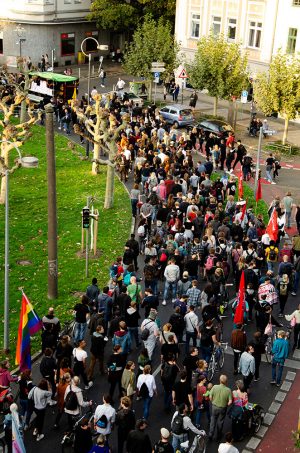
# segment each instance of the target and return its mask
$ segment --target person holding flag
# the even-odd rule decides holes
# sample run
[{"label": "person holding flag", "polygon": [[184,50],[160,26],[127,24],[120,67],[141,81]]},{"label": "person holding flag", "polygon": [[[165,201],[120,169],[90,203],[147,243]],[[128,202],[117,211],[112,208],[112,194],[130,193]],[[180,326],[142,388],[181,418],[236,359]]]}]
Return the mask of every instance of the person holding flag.
[{"label": "person holding flag", "polygon": [[238,180],[238,195],[239,199],[243,199],[243,174],[242,169],[241,169]]},{"label": "person holding flag", "polygon": [[27,297],[23,291],[22,293],[22,297],[18,335],[16,351],[16,355],[15,364],[19,366],[21,372],[27,369],[31,369],[31,356],[30,352],[31,348],[30,341],[30,337],[39,331],[42,327],[42,322],[36,313]]}]

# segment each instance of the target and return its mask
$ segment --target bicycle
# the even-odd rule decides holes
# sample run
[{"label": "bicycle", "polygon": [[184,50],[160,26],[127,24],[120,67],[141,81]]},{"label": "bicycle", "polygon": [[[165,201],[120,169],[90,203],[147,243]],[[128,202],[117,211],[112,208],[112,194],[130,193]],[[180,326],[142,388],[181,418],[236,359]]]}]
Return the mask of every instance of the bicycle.
[{"label": "bicycle", "polygon": [[207,376],[207,380],[210,381],[212,380],[215,373],[217,371],[222,369],[224,365],[225,355],[225,350],[227,349],[228,343],[220,343],[220,347],[218,344],[218,346],[214,345],[213,352],[210,360],[208,365]]},{"label": "bicycle", "polygon": [[91,427],[92,433],[92,437],[94,438],[98,436],[98,432],[94,431],[93,425],[93,421],[95,409],[96,405],[94,403],[85,413],[74,417],[75,421],[76,420],[71,431],[65,432],[61,442],[61,449],[62,453],[64,453],[66,448],[68,449],[68,447],[73,449],[73,444],[74,446],[76,428],[84,418],[87,418]]},{"label": "bicycle", "polygon": [[[272,350],[274,341],[277,339],[277,332],[274,326],[273,329],[272,334],[268,337],[266,342],[265,345],[265,354],[267,363],[271,363],[272,361]],[[289,343],[291,337],[292,329],[289,325],[285,328],[286,334],[286,339]]]},{"label": "bicycle", "polygon": [[75,319],[68,321],[63,325],[63,328],[60,333],[59,337],[60,339],[65,335],[66,335],[72,338],[74,334],[75,327],[75,323],[76,323]]}]

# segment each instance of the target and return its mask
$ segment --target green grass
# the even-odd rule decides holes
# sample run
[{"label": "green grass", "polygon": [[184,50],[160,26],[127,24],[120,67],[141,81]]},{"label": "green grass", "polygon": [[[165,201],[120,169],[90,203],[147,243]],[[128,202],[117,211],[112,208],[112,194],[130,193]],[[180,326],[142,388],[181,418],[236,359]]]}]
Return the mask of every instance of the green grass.
[{"label": "green grass", "polygon": [[[78,300],[71,294],[76,291],[85,291],[93,276],[97,276],[100,287],[104,285],[108,278],[108,268],[116,256],[122,253],[124,243],[129,237],[131,220],[129,196],[123,186],[116,178],[114,209],[103,211],[106,176],[106,167],[101,167],[101,173],[95,176],[91,174],[91,162],[82,161],[71,153],[67,146],[68,140],[57,134],[55,138],[56,148],[58,232],[58,244],[59,298],[50,302],[47,297],[47,189],[45,129],[38,126],[33,126],[33,136],[21,149],[23,155],[33,155],[39,158],[39,167],[35,169],[19,169],[10,176],[10,189],[9,193],[10,205],[10,341],[12,354],[14,354],[17,335],[21,294],[18,288],[22,287],[40,316],[45,314],[49,306],[54,306],[57,314],[61,320],[71,319],[70,311]],[[85,260],[77,257],[77,253],[80,249],[81,235],[81,210],[86,204],[86,198],[90,195],[96,196],[97,200],[94,205],[100,212],[99,220],[98,249],[103,250],[100,258],[90,260],[89,279],[85,279]],[[4,288],[4,206],[0,206],[0,300],[3,300]],[[33,351],[39,350],[40,337],[37,333],[32,342]],[[32,264],[28,266],[19,266],[17,260],[30,260]],[[2,347],[3,323],[0,323],[0,348]],[[0,306],[0,315],[3,320],[3,302]],[[83,149],[78,146],[78,151]]]}]

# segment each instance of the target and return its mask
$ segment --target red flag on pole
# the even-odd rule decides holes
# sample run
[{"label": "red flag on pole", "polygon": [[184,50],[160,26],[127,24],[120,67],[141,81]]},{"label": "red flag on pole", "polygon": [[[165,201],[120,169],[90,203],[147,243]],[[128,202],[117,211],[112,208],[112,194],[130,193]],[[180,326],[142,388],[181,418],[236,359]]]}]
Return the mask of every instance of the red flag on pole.
[{"label": "red flag on pole", "polygon": [[266,233],[269,235],[270,239],[275,241],[276,243],[278,236],[278,215],[276,209],[273,209],[268,225],[266,229]]},{"label": "red flag on pole", "polygon": [[243,205],[241,218],[240,221],[242,222],[245,216],[246,212],[247,204],[247,199],[244,205]]},{"label": "red flag on pole", "polygon": [[236,310],[234,316],[234,323],[237,324],[243,324],[244,322],[245,301],[245,281],[244,270],[243,270],[241,275],[239,287],[239,290],[237,298],[237,305]]},{"label": "red flag on pole", "polygon": [[238,195],[239,199],[242,199],[243,197],[243,174],[242,169],[241,169],[238,182]]},{"label": "red flag on pole", "polygon": [[256,202],[258,202],[261,198],[262,200],[262,194],[261,179],[259,178],[257,182],[256,197]]}]

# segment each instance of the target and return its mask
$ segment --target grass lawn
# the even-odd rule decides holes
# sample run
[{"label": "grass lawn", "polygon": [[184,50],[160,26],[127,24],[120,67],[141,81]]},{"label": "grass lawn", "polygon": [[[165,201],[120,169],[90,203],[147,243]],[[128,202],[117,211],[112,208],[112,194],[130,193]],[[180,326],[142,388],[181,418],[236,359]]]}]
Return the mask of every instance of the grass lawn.
[{"label": "grass lawn", "polygon": [[[47,187],[45,129],[38,126],[33,126],[33,136],[21,149],[23,155],[33,155],[39,158],[39,167],[35,169],[20,169],[10,176],[10,190],[9,194],[10,204],[10,344],[14,356],[18,329],[21,292],[17,289],[22,286],[40,317],[45,314],[49,306],[54,306],[58,317],[62,320],[71,319],[70,311],[78,300],[72,293],[78,291],[84,291],[95,275],[101,288],[108,280],[108,269],[114,258],[122,252],[124,243],[130,237],[131,213],[129,197],[123,185],[116,178],[114,209],[103,211],[106,176],[106,167],[101,167],[101,172],[98,176],[91,175],[91,163],[81,160],[70,152],[67,146],[68,140],[57,134],[55,139],[56,147],[58,231],[58,244],[59,298],[50,302],[47,297]],[[85,260],[78,258],[77,253],[80,249],[81,235],[81,210],[86,204],[86,199],[90,194],[97,198],[94,207],[100,210],[98,241],[98,248],[103,251],[99,259],[90,259],[89,278],[85,279]],[[4,300],[4,206],[0,206],[0,300]],[[40,345],[40,337],[37,333],[32,342],[32,351],[38,350]],[[18,260],[29,260],[33,264],[26,266],[18,265]],[[0,348],[2,347],[3,333],[3,323],[0,323]],[[0,315],[3,320],[3,303],[0,303]],[[12,158],[16,157],[12,151]]]}]

